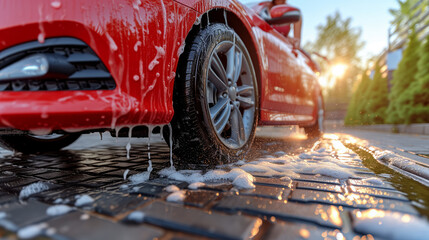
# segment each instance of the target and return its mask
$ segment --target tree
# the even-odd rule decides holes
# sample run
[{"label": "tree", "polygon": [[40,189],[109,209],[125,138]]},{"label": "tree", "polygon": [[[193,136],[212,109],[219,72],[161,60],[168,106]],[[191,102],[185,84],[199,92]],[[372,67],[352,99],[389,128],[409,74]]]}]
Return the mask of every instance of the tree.
[{"label": "tree", "polygon": [[417,63],[419,58],[420,44],[417,38],[417,35],[414,29],[411,34],[410,33],[408,44],[406,48],[403,53],[403,56],[398,66],[393,75],[392,86],[391,91],[389,94],[389,100],[390,102],[387,111],[387,122],[396,124],[397,123],[403,123],[408,122],[408,113],[412,107],[412,91],[408,89],[411,83],[415,81],[415,75],[417,71]]},{"label": "tree", "polygon": [[414,8],[419,1],[420,0],[404,0],[406,1],[397,0],[397,1],[399,5],[399,9],[389,9],[390,14],[395,18],[391,21],[391,23],[394,27],[394,32],[395,30],[397,31],[406,27],[406,26],[403,25],[409,24],[413,25],[416,23],[410,23],[409,21],[415,13],[419,10],[424,10],[424,4],[420,4],[416,7]]},{"label": "tree", "polygon": [[[365,44],[360,40],[361,32],[359,28],[352,27],[351,23],[353,19],[349,18],[343,19],[338,11],[331,15],[327,16],[325,23],[317,26],[317,40],[313,43],[307,43],[305,48],[306,48],[311,52],[317,52],[325,56],[329,59],[329,63],[325,62],[320,62],[322,69],[322,74],[324,74],[327,79],[331,79],[332,88],[325,91],[325,103],[329,110],[329,105],[336,104],[347,104],[349,101],[351,88],[356,77],[360,71],[360,58],[358,57],[358,53]],[[329,71],[330,65],[334,64],[339,63],[347,64],[348,68],[344,75],[339,77],[334,78]]]},{"label": "tree", "polygon": [[362,125],[364,121],[364,117],[367,113],[366,112],[365,106],[366,100],[365,102],[364,97],[366,89],[368,89],[370,82],[369,76],[367,74],[368,69],[366,69],[361,73],[360,77],[360,81],[357,86],[353,94],[349,105],[347,110],[347,114],[345,118],[345,125]]},{"label": "tree", "polygon": [[369,124],[381,124],[385,122],[386,112],[387,107],[389,103],[388,98],[388,89],[387,76],[383,77],[381,70],[383,63],[380,58],[375,64],[374,72],[373,77],[365,94],[364,100],[366,103],[365,109],[367,113],[366,117],[366,122]]},{"label": "tree", "polygon": [[420,56],[419,60],[417,64],[417,72],[415,76],[415,81],[411,83],[410,88],[409,86],[412,106],[406,116],[407,117],[406,122],[413,123],[429,123],[429,34],[426,38],[425,42],[420,51]]}]

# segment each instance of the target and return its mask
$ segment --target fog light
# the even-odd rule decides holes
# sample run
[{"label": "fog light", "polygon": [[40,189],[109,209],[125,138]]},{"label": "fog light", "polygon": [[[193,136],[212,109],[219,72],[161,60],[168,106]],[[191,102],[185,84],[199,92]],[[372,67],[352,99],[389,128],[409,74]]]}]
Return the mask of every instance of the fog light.
[{"label": "fog light", "polygon": [[49,64],[48,60],[46,56],[42,54],[37,54],[22,59],[6,67],[0,71],[0,80],[22,79],[29,78],[39,77],[44,75],[48,73],[49,68]]}]

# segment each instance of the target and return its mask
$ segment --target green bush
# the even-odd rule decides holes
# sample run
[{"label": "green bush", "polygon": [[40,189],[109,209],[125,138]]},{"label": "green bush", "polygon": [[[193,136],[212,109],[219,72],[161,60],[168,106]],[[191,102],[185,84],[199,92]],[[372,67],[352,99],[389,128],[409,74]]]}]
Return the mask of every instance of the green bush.
[{"label": "green bush", "polygon": [[420,53],[420,57],[417,64],[417,72],[415,76],[415,81],[410,85],[409,89],[411,100],[410,100],[412,107],[406,113],[406,123],[429,123],[429,34],[421,48]]},{"label": "green bush", "polygon": [[409,88],[412,83],[415,82],[415,77],[417,70],[417,63],[419,59],[420,43],[414,30],[409,37],[409,41],[407,46],[403,53],[402,58],[398,66],[393,75],[391,92],[389,94],[389,104],[386,111],[387,115],[387,122],[395,124],[409,123],[409,114],[413,106],[413,91]]},{"label": "green bush", "polygon": [[381,69],[382,67],[379,59],[375,64],[373,79],[371,80],[364,99],[362,100],[366,102],[365,109],[367,113],[365,123],[370,124],[382,124],[385,122],[386,114],[386,110],[389,103],[388,98],[388,89],[387,78],[382,76]]},{"label": "green bush", "polygon": [[347,112],[345,119],[345,125],[359,125],[363,124],[363,119],[364,117],[367,113],[365,109],[365,103],[364,99],[365,91],[368,89],[370,82],[369,76],[367,74],[367,70],[368,69],[364,70],[362,74],[361,73],[362,77],[358,86],[354,92],[348,107]]}]

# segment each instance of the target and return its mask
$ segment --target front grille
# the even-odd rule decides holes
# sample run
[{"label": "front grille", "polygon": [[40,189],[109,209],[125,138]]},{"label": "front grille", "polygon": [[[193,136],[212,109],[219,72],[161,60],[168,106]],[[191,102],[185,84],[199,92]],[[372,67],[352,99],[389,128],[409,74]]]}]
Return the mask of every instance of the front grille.
[{"label": "front grille", "polygon": [[48,91],[71,90],[112,90],[116,88],[116,84],[113,78],[105,66],[91,48],[83,42],[74,38],[63,37],[61,38],[52,38],[48,39],[42,44],[37,41],[28,42],[4,50],[0,52],[0,70],[5,67],[28,56],[35,54],[56,54],[65,57],[69,63],[75,67],[76,71],[71,75],[66,78],[48,78],[26,79],[0,80],[0,91]]}]

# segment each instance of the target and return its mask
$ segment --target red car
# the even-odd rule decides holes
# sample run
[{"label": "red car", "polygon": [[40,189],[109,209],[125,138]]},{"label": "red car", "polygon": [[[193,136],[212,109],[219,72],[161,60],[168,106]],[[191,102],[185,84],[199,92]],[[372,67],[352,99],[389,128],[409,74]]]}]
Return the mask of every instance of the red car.
[{"label": "red car", "polygon": [[[304,51],[294,48],[290,40],[275,30],[272,26],[292,23],[301,17],[292,7],[280,6],[265,11],[263,18],[253,10],[234,0],[105,0],[101,1],[79,0],[68,1],[62,0],[2,0],[0,7],[0,141],[8,147],[24,153],[59,149],[73,142],[82,133],[111,130],[113,135],[144,137],[168,124],[172,127],[173,150],[176,156],[186,161],[217,163],[242,158],[249,148],[258,125],[301,125],[309,135],[319,135],[323,119],[323,101],[317,78],[317,67]],[[164,128],[164,136],[170,136],[168,128]],[[259,11],[266,5],[262,4],[254,7]]]}]

